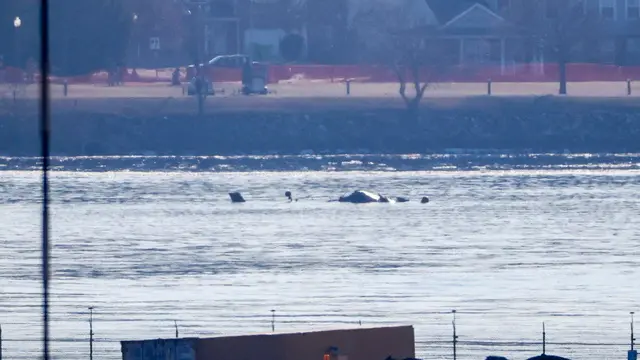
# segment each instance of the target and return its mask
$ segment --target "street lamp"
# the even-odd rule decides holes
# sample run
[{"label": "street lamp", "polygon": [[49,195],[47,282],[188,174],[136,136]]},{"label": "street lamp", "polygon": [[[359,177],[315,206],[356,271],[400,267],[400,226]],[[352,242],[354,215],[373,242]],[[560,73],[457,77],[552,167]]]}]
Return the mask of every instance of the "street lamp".
[{"label": "street lamp", "polygon": [[22,24],[22,19],[21,21],[20,17],[16,16],[13,22],[14,30],[15,28],[14,41],[14,50],[15,62],[17,66],[18,66],[20,62],[19,39],[18,40],[19,31],[18,31]]},{"label": "street lamp", "polygon": [[138,19],[139,17],[137,13],[133,13],[132,17],[133,31],[132,30],[133,35],[130,41],[135,41],[135,46],[136,56],[135,67],[139,66],[141,49],[140,48],[140,40],[138,36],[139,35],[138,28]]}]

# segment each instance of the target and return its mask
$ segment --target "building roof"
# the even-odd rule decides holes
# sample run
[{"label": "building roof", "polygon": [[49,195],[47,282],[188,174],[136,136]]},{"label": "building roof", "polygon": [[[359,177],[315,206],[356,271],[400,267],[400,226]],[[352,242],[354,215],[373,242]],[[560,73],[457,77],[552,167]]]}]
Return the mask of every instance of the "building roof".
[{"label": "building roof", "polygon": [[478,3],[476,3],[450,20],[446,23],[442,25],[445,28],[449,28],[453,27],[470,29],[471,28],[492,28],[494,29],[506,25],[505,19],[498,15],[485,6]]},{"label": "building roof", "polygon": [[441,25],[448,23],[449,21],[474,5],[479,4],[488,7],[487,1],[485,0],[425,0],[433,12]]},{"label": "building roof", "polygon": [[[359,14],[365,14],[375,9],[382,9],[383,12],[393,9],[397,9],[399,13],[393,13],[401,18],[395,19],[389,18],[389,21],[401,21],[406,23],[407,27],[429,26],[436,26],[439,22],[434,13],[429,6],[429,3],[425,0],[349,0],[349,8],[348,21],[350,25]],[[391,18],[394,15],[388,14]]]}]

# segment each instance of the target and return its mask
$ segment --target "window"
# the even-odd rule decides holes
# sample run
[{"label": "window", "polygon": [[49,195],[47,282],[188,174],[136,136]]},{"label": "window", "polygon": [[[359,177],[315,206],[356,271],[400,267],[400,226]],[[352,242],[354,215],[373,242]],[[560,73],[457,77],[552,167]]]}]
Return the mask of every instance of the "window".
[{"label": "window", "polygon": [[601,18],[608,20],[613,20],[616,18],[615,7],[616,0],[599,0],[600,12]]},{"label": "window", "polygon": [[627,19],[640,19],[640,0],[626,0],[626,15]]},{"label": "window", "polygon": [[152,50],[160,50],[160,38],[158,37],[151,37],[149,43],[151,51]]}]

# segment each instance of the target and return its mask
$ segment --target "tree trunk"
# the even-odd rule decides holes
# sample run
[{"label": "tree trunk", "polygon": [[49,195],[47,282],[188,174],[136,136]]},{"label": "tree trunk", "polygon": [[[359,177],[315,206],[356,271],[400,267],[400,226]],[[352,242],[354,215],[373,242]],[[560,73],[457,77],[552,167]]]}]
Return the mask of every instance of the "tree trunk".
[{"label": "tree trunk", "polygon": [[421,84],[419,77],[419,67],[415,64],[413,64],[411,69],[413,77],[413,84],[415,93],[413,97],[408,96],[406,93],[407,80],[404,73],[405,68],[396,66],[395,68],[399,83],[399,93],[404,101],[407,108],[407,118],[412,125],[417,125],[419,118],[419,106],[428,85],[428,83]]},{"label": "tree trunk", "polygon": [[419,108],[420,100],[416,98],[415,98],[408,101],[406,102],[407,108],[407,114],[410,124],[414,125],[418,123],[419,117]]},{"label": "tree trunk", "polygon": [[204,96],[200,91],[197,95],[198,97],[198,113],[200,116],[203,115],[204,111]]},{"label": "tree trunk", "polygon": [[558,62],[559,80],[559,94],[562,95],[566,95],[567,93],[567,89],[566,68],[566,63],[565,59],[561,56]]}]

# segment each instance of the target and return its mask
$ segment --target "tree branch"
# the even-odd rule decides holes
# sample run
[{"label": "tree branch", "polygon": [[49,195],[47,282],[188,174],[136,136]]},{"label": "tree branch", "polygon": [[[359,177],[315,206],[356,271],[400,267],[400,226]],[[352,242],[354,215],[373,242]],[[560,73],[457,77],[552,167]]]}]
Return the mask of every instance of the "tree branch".
[{"label": "tree branch", "polygon": [[399,85],[399,93],[407,105],[408,103],[409,105],[410,100],[406,95],[406,80],[403,73],[404,70],[405,69],[397,64],[394,64],[394,70],[398,79]]}]

